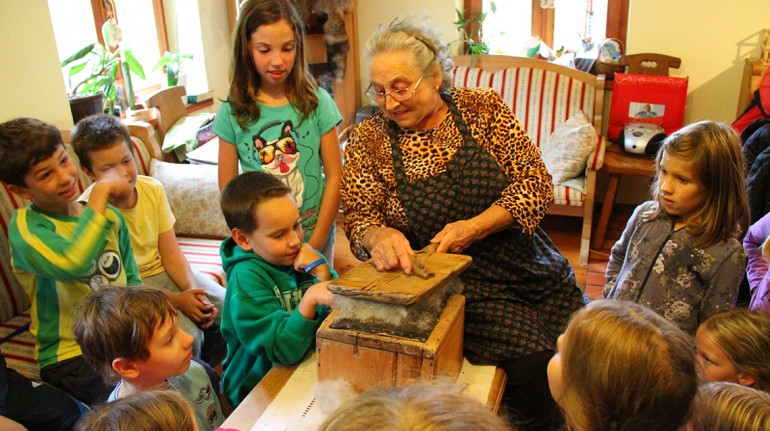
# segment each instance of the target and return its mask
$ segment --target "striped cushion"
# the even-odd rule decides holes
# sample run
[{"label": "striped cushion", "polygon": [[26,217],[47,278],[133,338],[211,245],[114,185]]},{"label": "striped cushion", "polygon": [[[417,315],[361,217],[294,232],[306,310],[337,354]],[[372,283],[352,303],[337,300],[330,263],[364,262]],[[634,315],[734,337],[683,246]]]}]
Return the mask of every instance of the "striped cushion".
[{"label": "striped cushion", "polygon": [[150,166],[152,158],[149,151],[147,147],[139,138],[135,137],[131,137],[133,146],[134,153],[134,157],[136,162],[137,168],[137,172],[139,175],[143,175],[150,176]]},{"label": "striped cushion", "polygon": [[[510,68],[491,73],[482,69],[458,66],[453,69],[453,85],[457,87],[489,87],[497,90],[512,109],[517,119],[527,132],[533,143],[539,147],[553,132],[555,128],[580,111],[588,118],[593,118],[596,88],[578,79],[547,70],[527,67]],[[555,186],[554,191],[557,204],[582,206],[584,196],[579,190],[562,186]],[[599,140],[596,150],[589,156],[588,169],[599,169],[603,163],[604,143],[599,129]]]},{"label": "striped cushion", "polygon": [[[0,345],[0,349],[5,357],[8,367],[13,369],[25,376],[36,381],[40,381],[39,370],[38,365],[34,357],[34,352],[35,340],[32,334],[27,329]],[[30,314],[27,312],[13,318],[6,322],[0,324],[0,340],[19,328],[30,323]]]},{"label": "striped cushion", "polygon": [[209,276],[219,284],[226,287],[226,277],[222,265],[221,258],[219,252],[222,239],[205,239],[193,237],[182,236],[178,236],[178,241],[181,249],[193,269]]}]

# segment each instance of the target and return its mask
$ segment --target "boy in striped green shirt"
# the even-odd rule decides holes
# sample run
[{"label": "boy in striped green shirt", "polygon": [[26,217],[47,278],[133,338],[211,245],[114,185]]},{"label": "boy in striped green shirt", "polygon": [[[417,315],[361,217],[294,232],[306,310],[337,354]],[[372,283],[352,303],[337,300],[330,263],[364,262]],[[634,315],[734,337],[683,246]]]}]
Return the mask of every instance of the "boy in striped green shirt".
[{"label": "boy in striped green shirt", "polygon": [[73,306],[90,291],[109,285],[140,286],[142,282],[132,252],[129,235],[120,212],[107,203],[109,196],[120,196],[131,192],[132,186],[126,176],[114,175],[105,177],[96,182],[89,201],[85,206],[76,201],[80,193],[78,168],[68,152],[56,127],[31,118],[20,118],[0,124],[0,179],[12,192],[32,202],[27,207],[18,209],[11,218],[8,231],[14,273],[24,287],[31,301],[31,331],[36,338],[35,355],[41,370],[41,379],[88,404],[105,400],[111,389],[103,383],[99,374],[86,364],[72,333]]}]

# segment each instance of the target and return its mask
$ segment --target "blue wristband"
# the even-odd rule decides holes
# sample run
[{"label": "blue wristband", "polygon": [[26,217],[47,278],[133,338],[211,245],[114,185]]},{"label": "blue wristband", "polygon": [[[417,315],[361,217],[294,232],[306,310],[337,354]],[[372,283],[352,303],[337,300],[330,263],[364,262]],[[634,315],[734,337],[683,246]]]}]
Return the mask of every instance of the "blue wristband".
[{"label": "blue wristband", "polygon": [[325,259],[322,257],[306,265],[303,269],[304,272],[308,273],[313,269],[323,264],[327,263]]}]

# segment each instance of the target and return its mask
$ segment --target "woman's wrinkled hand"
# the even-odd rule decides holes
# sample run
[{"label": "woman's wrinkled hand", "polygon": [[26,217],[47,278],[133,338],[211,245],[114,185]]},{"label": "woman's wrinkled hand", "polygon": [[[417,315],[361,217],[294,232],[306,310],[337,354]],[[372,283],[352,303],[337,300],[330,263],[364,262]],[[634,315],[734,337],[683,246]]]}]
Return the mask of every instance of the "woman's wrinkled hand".
[{"label": "woman's wrinkled hand", "polygon": [[410,274],[413,270],[409,257],[413,252],[408,240],[401,232],[395,229],[386,227],[374,227],[366,234],[365,241],[368,246],[369,252],[372,257],[372,262],[379,271],[385,271],[396,268],[401,267],[405,273]]},{"label": "woman's wrinkled hand", "polygon": [[438,244],[436,251],[439,252],[460,253],[467,249],[474,242],[478,240],[479,236],[479,231],[475,223],[470,220],[460,220],[446,225],[430,242],[433,244]]}]

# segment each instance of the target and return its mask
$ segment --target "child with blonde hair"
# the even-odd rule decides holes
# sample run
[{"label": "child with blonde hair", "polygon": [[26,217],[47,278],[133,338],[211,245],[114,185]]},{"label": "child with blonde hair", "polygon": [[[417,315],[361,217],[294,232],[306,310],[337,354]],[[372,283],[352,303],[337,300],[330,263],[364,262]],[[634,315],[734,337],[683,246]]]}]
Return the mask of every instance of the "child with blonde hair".
[{"label": "child with blonde hair", "polygon": [[650,308],[693,335],[699,324],[715,313],[732,308],[736,304],[739,283],[744,274],[746,254],[739,240],[749,225],[749,207],[745,190],[744,161],[738,136],[729,126],[711,121],[702,121],[684,127],[664,140],[656,158],[656,173],[651,192],[653,199],[637,207],[618,242],[613,246],[606,272],[605,298],[631,300]]},{"label": "child with blonde hair", "polygon": [[770,422],[770,394],[751,388],[734,383],[726,382],[712,382],[701,386],[694,402],[692,415],[686,431],[766,431]]},{"label": "child with blonde hair", "polygon": [[629,301],[605,300],[593,302],[575,313],[557,343],[558,351],[548,365],[548,378],[552,396],[564,412],[568,430],[591,431],[617,430],[630,431],[639,430],[676,431],[685,423],[698,385],[691,345],[693,339],[675,325],[647,308]]},{"label": "child with blonde hair", "polygon": [[317,431],[462,431],[466,430],[487,431],[507,431],[511,430],[505,419],[499,416],[478,401],[461,393],[458,385],[423,382],[403,387],[373,389],[359,395],[330,414]]},{"label": "child with blonde hair", "polygon": [[704,382],[717,381],[728,381],[762,390],[770,390],[770,315],[758,310],[733,309],[714,315],[701,324],[696,333],[696,365],[698,373]]},{"label": "child with blonde hair", "polygon": [[93,430],[108,431],[198,431],[192,407],[188,401],[180,394],[174,391],[166,390],[153,390],[135,394],[100,406],[86,415],[76,424],[75,431],[89,431]]},{"label": "child with blonde hair", "polygon": [[332,97],[323,89],[317,86],[306,62],[304,22],[289,0],[249,0],[242,3],[234,37],[232,61],[230,68],[230,88],[227,100],[221,104],[212,129],[219,136],[218,179],[221,190],[239,173],[239,164],[244,172],[257,171],[271,174],[289,186],[299,209],[306,242],[332,262],[335,233],[335,220],[339,209],[342,166],[341,155],[336,129],[342,118]]},{"label": "child with blonde hair", "polygon": [[770,315],[770,274],[768,270],[770,263],[770,214],[767,214],[751,226],[743,240],[743,244],[748,256],[746,271],[746,276],[750,286],[751,297],[749,309],[756,310],[761,310]]}]

